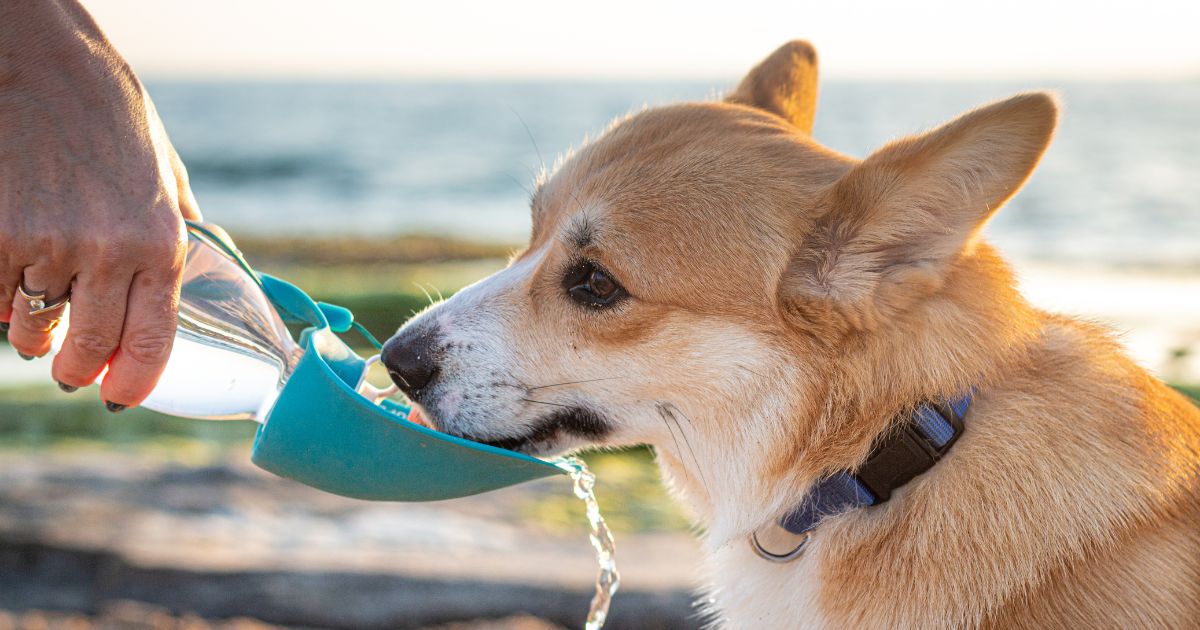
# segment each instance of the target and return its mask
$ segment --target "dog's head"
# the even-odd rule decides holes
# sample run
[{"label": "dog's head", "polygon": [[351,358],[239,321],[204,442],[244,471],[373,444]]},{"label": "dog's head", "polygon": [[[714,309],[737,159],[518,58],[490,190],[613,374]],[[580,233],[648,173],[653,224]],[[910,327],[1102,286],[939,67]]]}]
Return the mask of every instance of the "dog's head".
[{"label": "dog's head", "polygon": [[1025,181],[1049,140],[1057,114],[1051,97],[1028,94],[977,110],[926,134],[892,143],[861,162],[825,149],[810,137],[816,100],[815,54],[807,43],[793,42],[779,49],[753,70],[724,102],[692,103],[652,109],[627,117],[565,161],[532,195],[532,242],[507,268],[430,307],[402,328],[386,345],[383,359],[398,384],[439,430],[523,452],[543,454],[589,445],[653,444],[667,460],[701,468],[695,478],[706,484],[702,461],[734,465],[750,456],[766,461],[783,458],[818,427],[814,414],[850,344],[894,332],[900,320],[925,318],[917,307],[940,292],[956,262],[970,252],[981,224]]}]

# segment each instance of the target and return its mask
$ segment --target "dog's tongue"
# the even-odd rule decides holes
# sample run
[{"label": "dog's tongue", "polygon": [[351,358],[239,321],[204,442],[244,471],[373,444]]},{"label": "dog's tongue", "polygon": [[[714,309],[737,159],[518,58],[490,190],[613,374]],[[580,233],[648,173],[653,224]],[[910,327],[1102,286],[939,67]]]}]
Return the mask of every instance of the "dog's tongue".
[{"label": "dog's tongue", "polygon": [[419,425],[430,429],[434,429],[433,425],[419,408],[413,407],[410,411],[407,418],[409,421]]}]

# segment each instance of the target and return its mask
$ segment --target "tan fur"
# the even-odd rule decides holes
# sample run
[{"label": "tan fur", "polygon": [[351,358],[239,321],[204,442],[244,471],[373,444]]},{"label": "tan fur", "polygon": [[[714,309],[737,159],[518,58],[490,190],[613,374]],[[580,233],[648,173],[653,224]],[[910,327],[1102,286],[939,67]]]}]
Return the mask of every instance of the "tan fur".
[{"label": "tan fur", "polygon": [[[520,435],[551,405],[578,405],[597,410],[613,428],[600,445],[654,445],[665,476],[707,532],[717,619],[732,627],[921,628],[1188,628],[1200,620],[1200,410],[1128,360],[1106,330],[1036,310],[1018,294],[1010,267],[978,235],[984,223],[1025,182],[1051,138],[1058,110],[1052,97],[1030,93],[982,108],[925,134],[894,142],[860,162],[822,147],[809,137],[815,108],[815,52],[802,41],[786,45],[753,70],[726,102],[675,105],[633,115],[569,158],[534,196],[532,244],[509,268],[423,313],[415,325],[435,324],[448,341],[441,367],[446,394],[425,409],[442,430],[498,437]],[[965,433],[945,460],[879,505],[825,520],[799,562],[775,566],[751,555],[745,537],[792,508],[820,476],[861,464],[873,440],[916,404],[962,392],[978,388]],[[561,286],[564,269],[580,257],[599,262],[632,296],[603,311],[573,304]],[[583,446],[587,441],[561,436],[535,453]]]},{"label": "tan fur", "polygon": [[750,72],[726,100],[730,102],[752,105],[778,115],[806,134],[811,134],[816,112],[816,96],[818,88],[817,57],[815,49],[806,41],[792,41],[782,46]]}]

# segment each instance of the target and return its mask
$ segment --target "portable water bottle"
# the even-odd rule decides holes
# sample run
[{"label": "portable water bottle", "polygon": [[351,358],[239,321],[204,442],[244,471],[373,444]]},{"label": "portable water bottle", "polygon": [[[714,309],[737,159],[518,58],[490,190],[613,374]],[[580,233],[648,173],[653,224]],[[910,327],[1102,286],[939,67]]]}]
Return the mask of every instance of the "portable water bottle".
[{"label": "portable water bottle", "polygon": [[[254,420],[262,418],[303,355],[278,313],[260,287],[259,280],[239,262],[240,257],[221,228],[208,224],[189,224],[186,257],[181,289],[177,330],[173,348],[162,377],[142,406],[170,415],[191,418],[221,420]],[[55,332],[54,351],[59,349],[69,327],[69,312]]]},{"label": "portable water bottle", "polygon": [[[210,420],[254,420],[260,423],[250,458],[261,468],[328,492],[362,499],[416,501],[448,499],[488,491],[553,474],[570,474],[578,497],[584,500],[600,570],[585,628],[601,628],[619,581],[613,557],[614,544],[592,492],[594,478],[579,459],[566,459],[555,463],[444,434],[406,420],[410,408],[386,398],[385,393],[366,384],[365,374],[372,361],[362,359],[337,337],[355,326],[350,310],[314,301],[301,290],[276,278],[254,272],[221,228],[208,224],[190,223],[175,342],[164,373],[143,406],[169,415]],[[69,312],[55,332],[55,352],[59,349],[69,324]],[[296,341],[287,324],[306,325]],[[365,338],[378,348],[378,342],[359,326]]]},{"label": "portable water bottle", "polygon": [[[303,291],[281,280],[254,272],[222,229],[210,224],[190,223],[175,343],[162,377],[142,406],[170,415],[209,420],[253,420],[261,423],[252,450],[252,461],[266,470],[333,493],[364,499],[423,501],[466,496],[565,471],[540,459],[447,435],[406,420],[410,408],[387,398],[364,379],[372,360],[364,360],[337,336],[355,327],[351,311],[334,305],[314,302]],[[69,312],[55,333],[57,350],[69,325]],[[306,326],[295,340],[287,324]],[[379,342],[358,326],[366,338],[377,347]]]}]

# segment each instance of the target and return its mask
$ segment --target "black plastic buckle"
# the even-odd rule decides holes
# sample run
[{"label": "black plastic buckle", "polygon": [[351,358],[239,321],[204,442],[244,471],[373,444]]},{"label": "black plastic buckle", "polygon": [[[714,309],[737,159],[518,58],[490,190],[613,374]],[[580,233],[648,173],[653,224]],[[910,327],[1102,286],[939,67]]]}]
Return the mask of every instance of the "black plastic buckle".
[{"label": "black plastic buckle", "polygon": [[907,419],[875,444],[871,454],[854,475],[876,496],[876,505],[890,499],[892,491],[904,485],[936,464],[954,444],[963,431],[963,421],[947,403],[930,405],[951,424],[955,434],[941,447],[936,446],[931,439],[922,432],[914,421]]}]

